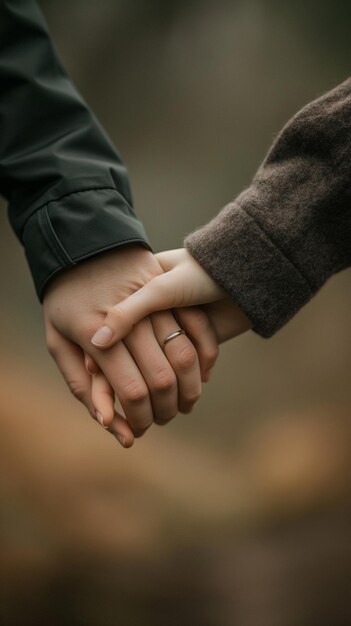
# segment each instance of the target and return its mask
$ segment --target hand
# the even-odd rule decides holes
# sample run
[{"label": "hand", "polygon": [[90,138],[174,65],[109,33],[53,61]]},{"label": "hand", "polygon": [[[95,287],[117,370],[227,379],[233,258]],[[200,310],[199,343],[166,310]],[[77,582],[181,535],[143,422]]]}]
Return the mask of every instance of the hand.
[{"label": "hand", "polygon": [[[216,349],[208,350],[216,343],[213,331],[209,328],[204,337],[199,339],[200,366],[196,351],[188,338],[184,335],[167,344],[167,350],[160,350],[164,337],[180,327],[170,312],[163,312],[143,321],[135,327],[126,339],[104,354],[93,346],[90,340],[112,306],[142,287],[150,280],[162,273],[162,269],[152,253],[141,246],[132,245],[100,255],[58,275],[48,287],[44,300],[44,312],[48,349],[56,361],[73,394],[84,403],[92,415],[112,431],[125,447],[132,446],[134,435],[140,436],[154,420],[163,424],[175,415],[178,409],[188,413],[201,392],[201,371],[207,371],[217,356]],[[85,369],[84,353],[95,360],[104,375],[94,376],[93,382]],[[114,393],[120,399],[126,418],[114,411]]]},{"label": "hand", "polygon": [[[201,327],[206,328],[204,312],[207,316],[207,327],[210,324],[218,343],[238,335],[251,328],[251,322],[247,317],[232,301],[225,292],[205,271],[185,249],[180,249],[163,252],[155,255],[164,273],[155,277],[144,286],[129,297],[110,309],[104,321],[105,337],[109,339],[103,343],[98,341],[98,334],[92,340],[94,345],[103,348],[109,348],[131,331],[133,325],[153,312],[168,309],[176,309],[175,314],[182,328],[186,330],[191,339],[196,331],[197,324],[189,321],[189,316],[201,316]],[[204,305],[201,310],[192,311],[191,305]]]}]

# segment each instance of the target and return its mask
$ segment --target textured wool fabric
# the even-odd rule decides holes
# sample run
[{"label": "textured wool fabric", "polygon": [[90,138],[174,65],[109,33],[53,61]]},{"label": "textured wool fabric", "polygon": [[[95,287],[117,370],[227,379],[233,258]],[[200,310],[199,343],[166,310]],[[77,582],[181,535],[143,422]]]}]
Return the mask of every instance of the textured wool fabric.
[{"label": "textured wool fabric", "polygon": [[185,245],[190,253],[215,280],[225,289],[251,320],[254,330],[265,338],[271,336],[280,328],[310,299],[331,275],[351,265],[351,78],[336,88],[309,104],[293,117],[283,129],[259,169],[250,187],[233,202],[228,205],[209,223],[186,238]]}]

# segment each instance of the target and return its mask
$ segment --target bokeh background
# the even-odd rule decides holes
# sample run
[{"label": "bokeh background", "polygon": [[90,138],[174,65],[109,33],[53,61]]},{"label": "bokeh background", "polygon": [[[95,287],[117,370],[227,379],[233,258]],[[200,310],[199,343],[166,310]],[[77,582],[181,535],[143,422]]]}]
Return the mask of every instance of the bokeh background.
[{"label": "bokeh background", "polygon": [[[0,216],[1,352],[0,440],[1,570],[0,622],[5,626],[150,626],[348,626],[351,622],[351,453],[351,353],[350,328],[351,314],[350,269],[334,277],[306,307],[273,339],[263,340],[251,332],[223,346],[217,368],[192,416],[179,416],[166,428],[153,427],[130,451],[122,450],[110,436],[95,424],[69,394],[45,348],[41,315],[22,250],[8,226],[4,202]],[[345,79],[350,71],[351,40],[349,34],[351,5],[348,1],[256,0],[43,0],[42,6],[55,41],[70,75],[113,139],[128,166],[137,210],[156,250],[181,246],[184,235],[209,219],[248,184],[275,135],[298,108]]]}]

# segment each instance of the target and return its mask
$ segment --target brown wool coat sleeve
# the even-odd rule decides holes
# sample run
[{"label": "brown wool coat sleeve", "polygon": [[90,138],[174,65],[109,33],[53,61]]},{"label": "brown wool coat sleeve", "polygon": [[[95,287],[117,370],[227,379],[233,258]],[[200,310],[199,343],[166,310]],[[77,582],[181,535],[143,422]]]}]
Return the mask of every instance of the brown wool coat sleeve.
[{"label": "brown wool coat sleeve", "polygon": [[225,207],[211,222],[187,237],[184,243],[188,250],[210,275],[225,289],[251,320],[254,330],[265,338],[271,336],[281,327],[311,298],[330,276],[351,265],[351,77],[336,88],[306,106],[289,121],[277,138],[251,184],[237,199]]}]

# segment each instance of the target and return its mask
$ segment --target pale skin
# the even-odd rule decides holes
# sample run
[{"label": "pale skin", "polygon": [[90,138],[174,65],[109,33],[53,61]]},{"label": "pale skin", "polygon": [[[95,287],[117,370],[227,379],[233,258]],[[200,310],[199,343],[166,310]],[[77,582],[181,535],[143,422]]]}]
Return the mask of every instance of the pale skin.
[{"label": "pale skin", "polygon": [[[250,321],[221,288],[203,269],[184,248],[160,253],[154,256],[164,271],[153,278],[137,291],[113,306],[109,307],[102,326],[92,338],[92,344],[101,350],[110,350],[112,346],[118,346],[120,341],[131,333],[135,327],[151,315],[151,320],[162,311],[173,310],[181,328],[185,329],[189,337],[198,345],[200,337],[204,338],[204,343],[208,343],[207,334],[215,340],[216,346],[222,342],[239,335],[251,328]],[[104,377],[93,359],[88,359],[88,365],[92,374],[92,385],[95,385],[94,379],[99,380]],[[179,350],[183,335],[177,337],[164,347],[172,347]],[[211,366],[203,374],[203,380],[209,380]]]},{"label": "pale skin", "polygon": [[[48,349],[55,360],[73,394],[86,406],[90,414],[112,433],[124,447],[131,447],[135,436],[141,436],[152,423],[165,424],[179,412],[189,413],[201,394],[201,382],[206,381],[218,355],[218,342],[215,330],[201,310],[183,310],[175,315],[165,307],[159,312],[143,316],[138,322],[134,321],[129,331],[124,333],[122,341],[114,341],[107,350],[101,350],[90,341],[107,316],[111,318],[115,305],[142,289],[147,283],[163,273],[163,269],[156,257],[141,245],[129,245],[94,257],[60,274],[50,282],[44,298],[44,317]],[[164,347],[163,342],[165,337],[179,328],[180,323],[187,331],[187,335],[182,335]],[[119,399],[124,413],[117,412],[114,407],[115,396]]]}]

